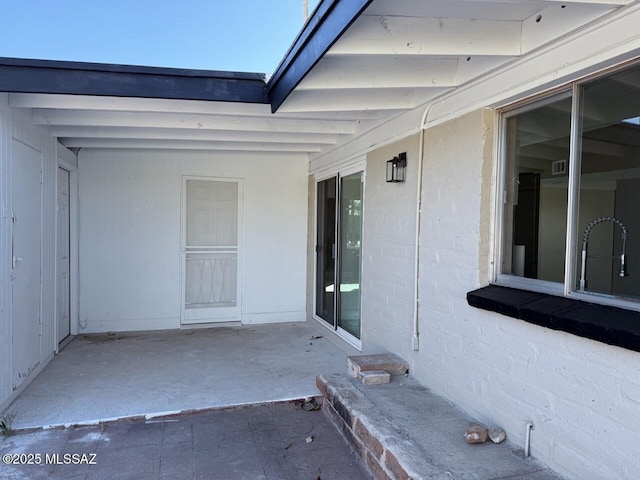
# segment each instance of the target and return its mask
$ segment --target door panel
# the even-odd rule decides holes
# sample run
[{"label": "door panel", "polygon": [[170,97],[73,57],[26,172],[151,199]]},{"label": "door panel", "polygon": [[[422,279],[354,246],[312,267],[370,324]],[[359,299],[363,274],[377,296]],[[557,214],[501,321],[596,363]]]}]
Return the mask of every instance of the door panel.
[{"label": "door panel", "polygon": [[238,241],[239,235],[238,231],[240,207],[239,198],[239,182],[188,178],[184,182],[185,198],[184,272],[184,303],[182,323],[188,324],[240,320],[238,296],[239,273],[238,264],[239,246]]},{"label": "door panel", "polygon": [[12,297],[13,387],[20,385],[24,379],[39,363],[41,356],[40,317],[41,305],[41,240],[42,236],[41,217],[41,153],[34,149],[16,140],[12,140],[12,207],[13,217],[12,240]]},{"label": "door panel", "polygon": [[56,295],[57,341],[60,342],[70,334],[70,190],[69,186],[70,174],[66,169],[58,168],[57,211],[57,274]]},{"label": "door panel", "polygon": [[317,203],[318,207],[317,222],[317,232],[316,283],[317,287],[316,296],[316,315],[334,326],[335,271],[336,233],[336,194],[337,188],[336,177],[318,183],[318,192]]},{"label": "door panel", "polygon": [[339,257],[338,261],[339,269],[338,326],[356,338],[360,339],[360,305],[361,265],[362,217],[362,173],[357,173],[340,179],[340,200]]},{"label": "door panel", "polygon": [[357,346],[361,333],[361,296],[360,292],[361,274],[362,222],[363,194],[363,172],[359,172],[343,177],[337,176],[317,183],[316,293],[315,314],[344,336],[352,343]]}]

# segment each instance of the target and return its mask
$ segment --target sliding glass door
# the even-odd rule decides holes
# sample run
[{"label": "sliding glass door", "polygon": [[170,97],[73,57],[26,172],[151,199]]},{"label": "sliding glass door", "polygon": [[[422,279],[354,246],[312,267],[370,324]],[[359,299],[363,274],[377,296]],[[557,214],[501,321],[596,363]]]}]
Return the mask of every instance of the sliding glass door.
[{"label": "sliding glass door", "polygon": [[353,343],[359,343],[361,327],[361,259],[362,237],[363,172],[357,172],[352,174],[337,176],[318,182],[317,191],[316,283],[315,315],[323,320]]},{"label": "sliding glass door", "polygon": [[316,261],[316,315],[330,324],[334,326],[335,310],[335,300],[336,234],[337,182],[335,177],[318,183],[317,224]]}]

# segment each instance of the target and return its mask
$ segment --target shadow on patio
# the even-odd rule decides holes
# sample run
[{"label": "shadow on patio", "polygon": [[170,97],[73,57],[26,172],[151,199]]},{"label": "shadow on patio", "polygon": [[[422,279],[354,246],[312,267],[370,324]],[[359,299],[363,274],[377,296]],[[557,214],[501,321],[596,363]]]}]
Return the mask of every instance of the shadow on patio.
[{"label": "shadow on patio", "polygon": [[317,374],[346,371],[346,354],[319,331],[304,323],[279,324],[136,333],[79,335],[61,352],[6,410],[16,414],[14,428],[19,429],[90,423],[124,417],[143,415],[152,416],[189,410],[288,400],[320,395],[314,383]]}]

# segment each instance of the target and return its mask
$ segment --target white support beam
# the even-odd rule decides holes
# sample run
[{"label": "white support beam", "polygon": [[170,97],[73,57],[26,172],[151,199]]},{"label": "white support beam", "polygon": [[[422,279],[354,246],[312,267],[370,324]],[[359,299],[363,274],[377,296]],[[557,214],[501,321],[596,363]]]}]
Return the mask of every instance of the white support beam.
[{"label": "white support beam", "polygon": [[604,4],[600,2],[581,3],[556,2],[526,19],[522,24],[522,50],[523,54],[550,42],[555,39],[571,32],[612,11],[616,8],[616,4]]},{"label": "white support beam", "polygon": [[49,109],[34,109],[32,118],[34,124],[52,126],[81,126],[170,128],[204,130],[228,130],[274,132],[320,133],[345,134],[355,133],[356,122],[350,121],[328,121],[297,119],[285,119],[233,116],[214,116],[191,114],[179,114],[89,111],[53,110]]},{"label": "white support beam", "polygon": [[465,56],[459,58],[457,77],[457,85],[461,85],[476,78],[489,71],[502,65],[517,57],[497,56]]},{"label": "white support beam", "polygon": [[172,113],[176,112],[185,113],[215,115],[231,115],[268,116],[271,112],[269,104],[253,104],[249,103],[183,100],[179,100],[152,98],[118,97],[50,94],[9,93],[9,106],[16,108],[81,110],[130,111],[165,113]]},{"label": "white support beam", "polygon": [[320,152],[322,148],[318,145],[312,144],[260,143],[238,142],[183,141],[175,140],[148,140],[126,139],[93,139],[71,138],[61,138],[60,142],[67,148],[107,148],[130,149],[152,149],[201,150],[234,151],[271,152],[297,152],[301,153]]},{"label": "white support beam", "polygon": [[108,139],[125,139],[158,140],[167,139],[176,140],[209,141],[263,143],[309,143],[327,145],[334,145],[337,140],[337,135],[333,134],[315,133],[261,132],[216,130],[199,130],[156,128],[108,127],[100,127],[57,126],[49,128],[53,137]]},{"label": "white support beam", "polygon": [[[249,116],[267,117],[272,116],[270,105],[227,102],[217,102],[182,100],[134,98],[47,94],[9,93],[9,106],[16,108],[72,110],[112,111],[133,112],[166,113],[174,113],[216,115]],[[376,112],[351,112],[347,114],[343,112],[328,112],[325,120],[379,119],[380,115]],[[292,118],[292,115],[286,116],[278,112],[274,117],[281,118]],[[296,115],[296,118],[308,118],[306,114]]]},{"label": "white support beam", "polygon": [[573,4],[580,5],[578,4],[595,5],[621,6],[626,5],[630,3],[635,0],[545,0],[546,3],[552,3],[563,4],[568,5],[569,4]]},{"label": "white support beam", "polygon": [[361,109],[365,110],[369,108],[379,110],[411,109],[417,106],[417,99],[424,100],[441,94],[448,89],[444,88],[423,88],[419,89],[352,89],[324,91],[320,90],[296,91],[291,94],[279,109],[286,112],[320,111],[346,109],[344,110]]},{"label": "white support beam", "polygon": [[466,0],[462,1],[448,0],[376,0],[367,10],[365,14],[383,16],[389,15],[402,16],[410,16],[428,18],[460,18],[494,20],[510,20],[521,21],[552,4],[577,5],[585,4],[592,5],[599,5],[622,6],[628,4],[632,0],[572,0],[568,1],[558,0]]},{"label": "white support beam", "polygon": [[637,57],[640,53],[640,2],[634,2],[557,40],[553,44],[544,46],[461,87],[454,92],[439,99],[430,112],[429,125],[436,125],[469,112],[489,106],[500,107],[521,99],[556,87],[578,77],[592,73],[607,66]]},{"label": "white support beam", "polygon": [[320,61],[301,83],[296,87],[296,91],[320,89],[377,88],[449,87],[457,85],[457,78],[458,58],[438,58],[418,56],[408,56],[398,57],[385,55],[379,56],[340,55],[328,57]]},{"label": "white support beam", "polygon": [[416,55],[455,56],[468,55],[517,56],[521,54],[520,45],[521,21],[498,21],[440,18],[384,17],[365,15],[358,19],[354,24],[330,50],[328,55]]}]

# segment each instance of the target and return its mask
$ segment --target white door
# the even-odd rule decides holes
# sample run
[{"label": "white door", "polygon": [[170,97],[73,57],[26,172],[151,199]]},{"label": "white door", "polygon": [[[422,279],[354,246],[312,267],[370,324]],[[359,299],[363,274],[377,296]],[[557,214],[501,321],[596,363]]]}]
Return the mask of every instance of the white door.
[{"label": "white door", "polygon": [[183,234],[183,310],[182,323],[187,324],[234,321],[240,320],[240,311],[238,298],[239,286],[239,271],[238,267],[239,251],[240,183],[236,181],[216,180],[193,177],[186,177],[184,181]]},{"label": "white door", "polygon": [[41,243],[42,239],[41,216],[41,153],[34,149],[16,140],[12,140],[12,218],[13,222],[12,235],[12,335],[13,369],[13,384],[14,388],[21,384],[24,379],[39,363],[41,356]]},{"label": "white door", "polygon": [[56,297],[57,341],[60,342],[66,338],[70,333],[70,186],[70,173],[66,170],[59,167],[58,172],[57,199],[57,249],[56,256],[57,260]]}]

